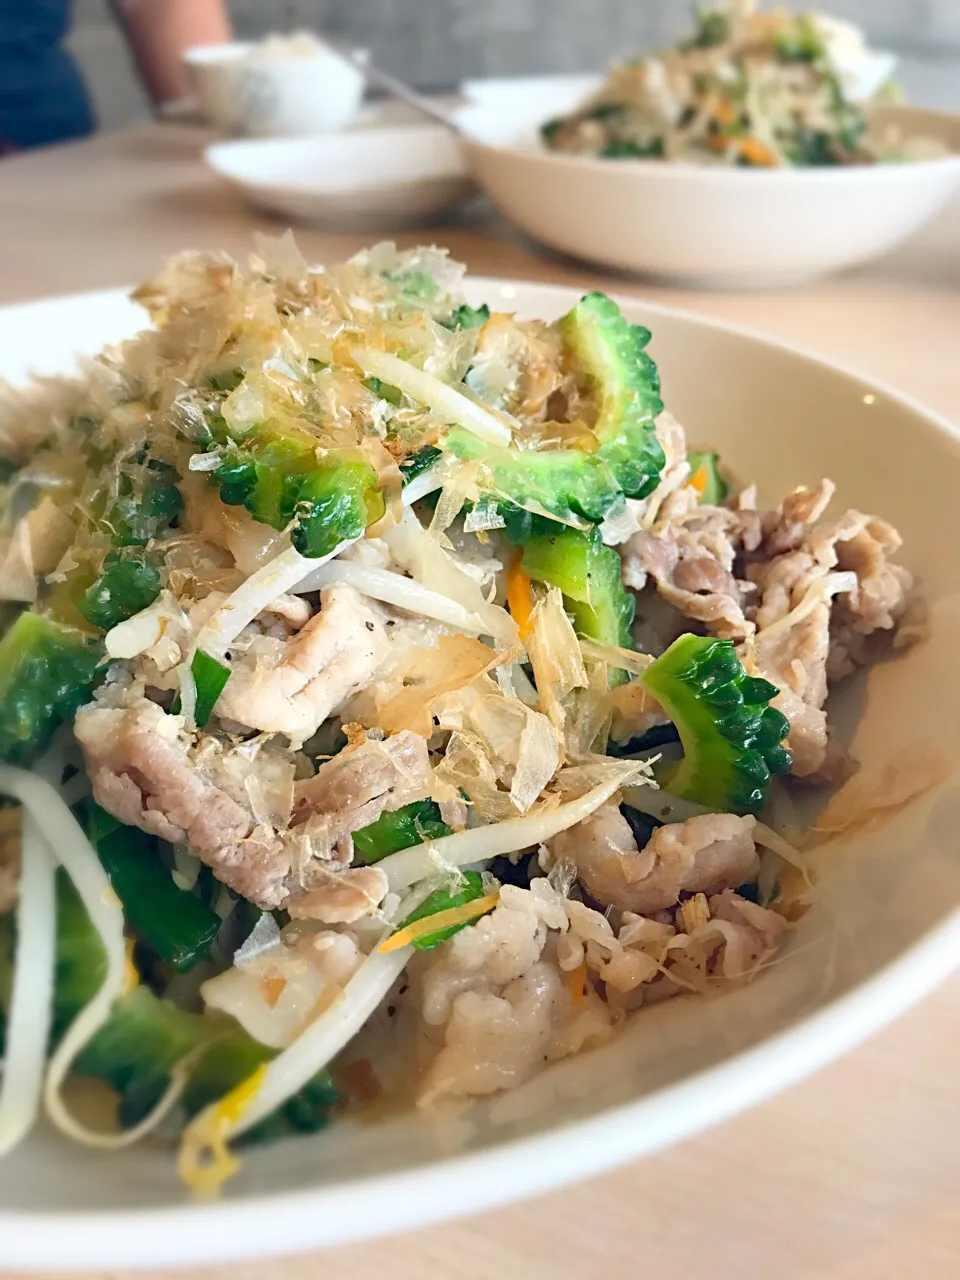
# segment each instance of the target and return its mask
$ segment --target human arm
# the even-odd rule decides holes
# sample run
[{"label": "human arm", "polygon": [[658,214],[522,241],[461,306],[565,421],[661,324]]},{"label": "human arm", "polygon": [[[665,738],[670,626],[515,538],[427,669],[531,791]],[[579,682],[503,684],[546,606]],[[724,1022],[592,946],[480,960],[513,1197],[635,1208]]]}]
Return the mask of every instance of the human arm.
[{"label": "human arm", "polygon": [[112,7],[124,31],[135,62],[152,101],[158,106],[190,96],[192,87],[181,57],[184,50],[193,46],[226,42],[234,38],[225,0],[112,0]]}]

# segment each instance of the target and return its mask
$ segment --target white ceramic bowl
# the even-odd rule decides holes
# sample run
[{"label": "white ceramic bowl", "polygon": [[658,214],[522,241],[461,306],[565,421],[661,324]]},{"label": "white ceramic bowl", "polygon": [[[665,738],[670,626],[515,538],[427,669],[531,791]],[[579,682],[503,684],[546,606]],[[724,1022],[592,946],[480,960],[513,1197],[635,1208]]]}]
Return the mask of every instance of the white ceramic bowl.
[{"label": "white ceramic bowl", "polygon": [[357,117],[364,91],[365,75],[330,49],[319,48],[317,54],[263,55],[253,43],[237,42],[190,48],[182,55],[195,85],[201,108],[208,121],[226,132],[262,136],[295,136],[325,133],[342,128]]},{"label": "white ceramic bowl", "polygon": [[759,170],[633,160],[602,160],[547,151],[539,142],[539,124],[562,111],[553,88],[543,93],[532,91],[525,102],[497,100],[463,108],[458,117],[467,135],[462,143],[472,172],[499,209],[529,235],[551,247],[594,263],[708,287],[763,287],[792,283],[869,260],[890,250],[929,220],[960,186],[960,118],[912,108],[886,108],[876,112],[878,122],[902,124],[905,134],[932,136],[946,141],[956,153],[948,157],[918,162],[832,169]]},{"label": "white ceramic bowl", "polygon": [[[561,1062],[521,1089],[478,1104],[459,1116],[402,1116],[378,1126],[341,1123],[322,1134],[248,1152],[241,1173],[218,1205],[189,1205],[179,1189],[170,1153],[148,1145],[117,1154],[85,1152],[41,1131],[0,1168],[0,1269],[97,1269],[225,1261],[365,1237],[516,1200],[656,1150],[768,1096],[838,1055],[916,1001],[960,962],[960,782],[954,777],[874,830],[839,842],[817,860],[818,904],[799,923],[782,957],[752,984],[715,1000],[681,999],[640,1011],[620,1037],[599,1051]],[[893,516],[906,538],[905,561],[920,572],[931,609],[931,639],[902,658],[873,669],[866,689],[853,685],[837,702],[841,722],[862,706],[855,743],[864,771],[940,747],[955,758],[960,695],[955,659],[960,635],[960,559],[950,551],[960,541],[960,432],[890,390],[786,347],[677,312],[628,303],[629,318],[650,326],[668,403],[697,444],[713,444],[738,475],[757,478],[765,502],[827,473],[836,480],[843,503]],[[138,325],[137,311],[118,293],[106,293],[0,310],[0,376],[21,378],[28,367],[63,368],[77,351],[121,338]],[[575,301],[575,291],[475,280],[469,297],[529,316],[557,316]]]},{"label": "white ceramic bowl", "polygon": [[255,206],[297,221],[334,225],[360,231],[389,227],[398,228],[425,222],[477,193],[452,133],[438,125],[408,125],[351,130],[347,133],[314,138],[241,140],[214,144],[204,151],[206,163]]}]

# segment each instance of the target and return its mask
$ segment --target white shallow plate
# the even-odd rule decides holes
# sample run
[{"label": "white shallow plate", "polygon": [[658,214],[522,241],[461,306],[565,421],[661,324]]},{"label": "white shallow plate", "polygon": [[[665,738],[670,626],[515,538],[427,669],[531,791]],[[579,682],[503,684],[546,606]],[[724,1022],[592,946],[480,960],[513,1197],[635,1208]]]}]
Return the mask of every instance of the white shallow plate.
[{"label": "white shallow plate", "polygon": [[804,280],[872,259],[892,249],[926,223],[960,188],[960,117],[907,107],[875,109],[877,126],[900,125],[905,136],[928,136],[949,144],[954,155],[918,162],[826,169],[755,169],[631,160],[604,160],[547,151],[539,141],[539,125],[576,105],[582,95],[573,92],[563,103],[553,85],[510,100],[494,96],[463,108],[457,116],[466,134],[462,144],[472,173],[499,209],[522,229],[546,245],[587,261],[692,285],[711,287],[770,287]]},{"label": "white shallow plate", "polygon": [[413,225],[431,220],[476,193],[454,137],[440,125],[409,124],[386,127],[370,126],[324,137],[227,141],[208,146],[203,154],[208,165],[255,206],[297,221],[339,226],[358,231]]},{"label": "white shallow plate", "polygon": [[[377,1126],[340,1123],[323,1134],[251,1151],[221,1204],[189,1205],[178,1186],[171,1152],[151,1144],[118,1154],[90,1153],[41,1130],[0,1169],[0,1269],[89,1269],[221,1262],[363,1238],[517,1200],[654,1151],[769,1096],[843,1052],[919,999],[960,963],[960,783],[953,777],[875,830],[838,843],[817,862],[820,887],[816,906],[801,920],[779,961],[750,986],[714,1000],[682,999],[639,1012],[619,1038],[603,1049],[556,1064],[522,1089],[482,1102],[458,1115],[408,1115]],[[677,312],[629,303],[626,314],[651,328],[668,404],[698,444],[712,443],[737,474],[759,480],[762,500],[770,503],[800,482],[833,476],[845,504],[894,516],[906,538],[905,562],[923,574],[924,593],[931,606],[931,639],[899,661],[882,665],[837,700],[841,723],[858,723],[854,746],[866,775],[879,765],[940,749],[954,755],[960,699],[955,657],[960,636],[960,559],[943,551],[960,540],[960,432],[891,390],[776,343]],[[64,369],[76,353],[131,332],[138,313],[119,293],[102,293],[0,310],[0,375],[21,380],[28,368]],[[529,316],[557,317],[576,299],[573,290],[476,280],[469,297]]]}]

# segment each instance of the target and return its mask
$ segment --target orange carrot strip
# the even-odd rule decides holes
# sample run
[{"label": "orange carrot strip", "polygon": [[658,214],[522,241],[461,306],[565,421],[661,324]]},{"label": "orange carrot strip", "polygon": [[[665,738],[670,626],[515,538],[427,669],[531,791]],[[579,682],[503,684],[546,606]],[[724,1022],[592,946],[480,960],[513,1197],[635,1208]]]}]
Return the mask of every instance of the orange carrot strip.
[{"label": "orange carrot strip", "polygon": [[574,1010],[580,1005],[585,997],[587,977],[586,963],[582,962],[578,967],[570,971],[563,971],[563,978],[569,992]]},{"label": "orange carrot strip", "polygon": [[747,138],[740,141],[740,155],[754,165],[764,167],[775,167],[777,163],[776,158],[768,148],[757,140],[752,138]]},{"label": "orange carrot strip", "polygon": [[705,464],[701,464],[698,468],[691,476],[688,482],[688,486],[694,489],[698,496],[701,500],[705,492],[709,477],[708,469]]},{"label": "orange carrot strip", "polygon": [[526,640],[530,632],[530,623],[532,611],[532,590],[531,579],[522,569],[518,557],[508,569],[506,591],[509,610],[517,625],[521,640]]}]

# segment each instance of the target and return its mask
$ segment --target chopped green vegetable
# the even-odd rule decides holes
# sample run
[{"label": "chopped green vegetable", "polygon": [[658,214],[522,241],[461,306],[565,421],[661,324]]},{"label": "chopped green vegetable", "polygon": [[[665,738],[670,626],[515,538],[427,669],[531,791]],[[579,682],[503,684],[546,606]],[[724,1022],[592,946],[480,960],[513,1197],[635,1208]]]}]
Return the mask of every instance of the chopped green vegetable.
[{"label": "chopped green vegetable", "polygon": [[296,435],[258,429],[240,445],[229,450],[211,478],[219,487],[221,499],[229,505],[243,505],[255,520],[282,531],[294,523],[291,537],[295,548],[305,556],[318,557],[330,553],[340,542],[361,536],[368,524],[375,522],[385,511],[374,468],[360,456],[327,454],[320,463],[316,457],[316,440],[306,432]]},{"label": "chopped green vegetable", "polygon": [[93,626],[105,632],[152,604],[161,591],[162,577],[157,566],[138,547],[108,553],[104,560],[101,572],[94,582],[82,595],[77,606],[83,617]]},{"label": "chopped green vegetable", "polygon": [[606,145],[600,153],[601,158],[612,159],[626,159],[663,158],[665,154],[664,140],[662,136],[642,140],[634,139],[613,139]]},{"label": "chopped green vegetable", "polygon": [[230,677],[230,668],[199,649],[195,654],[191,664],[191,669],[196,687],[195,721],[199,728],[205,727],[224,688]]},{"label": "chopped green vegetable", "polygon": [[800,167],[830,167],[838,165],[841,161],[836,149],[837,138],[826,132],[798,128],[790,136],[790,144],[786,153],[791,163]]},{"label": "chopped green vegetable", "polygon": [[187,1055],[212,1042],[217,1032],[217,1024],[211,1019],[181,1010],[170,1001],[159,998],[145,986],[138,986],[115,1002],[109,1020],[82,1051],[76,1063],[76,1074],[104,1080],[120,1095],[119,1122],[125,1126],[134,1124],[145,1117],[164,1092],[172,1067]]},{"label": "chopped green vegetable", "polygon": [[581,383],[599,399],[595,431],[600,443],[599,454],[612,469],[623,493],[634,498],[646,497],[656,487],[665,459],[654,429],[654,421],[663,410],[658,369],[645,350],[651,336],[648,330],[627,321],[613,301],[600,292],[589,293],[556,325],[575,358]]},{"label": "chopped green vegetable", "polygon": [[[340,1095],[329,1072],[325,1069],[319,1071],[304,1085],[276,1110],[238,1138],[238,1145],[250,1145],[263,1142],[272,1142],[292,1134],[311,1134],[319,1132],[329,1124],[333,1112],[340,1102]],[[205,1083],[208,1073],[211,1084],[219,1084],[214,1068],[218,1062],[220,1055],[235,1054],[236,1050],[228,1050],[222,1042],[203,1060],[200,1073],[187,1092],[187,1105],[193,1105],[201,1087],[210,1088]],[[208,1096],[208,1101],[213,1101],[222,1095],[219,1091]],[[232,1064],[229,1060],[224,1064],[229,1071]]]},{"label": "chopped green vegetable", "polygon": [[[224,1095],[260,1066],[276,1057],[276,1051],[259,1044],[231,1019],[186,1012],[141,984],[115,1002],[109,1021],[82,1051],[76,1065],[77,1074],[102,1079],[120,1094],[119,1120],[125,1126],[136,1124],[146,1116],[167,1088],[171,1068],[188,1054],[197,1054],[181,1105],[190,1116]],[[57,925],[55,989],[52,1037],[55,1043],[101,985],[107,967],[102,944],[67,876],[60,870],[57,877]],[[328,1073],[322,1070],[279,1110],[246,1135],[245,1141],[322,1128],[338,1098]],[[0,971],[4,956],[11,954],[14,926],[12,915],[0,917]],[[10,994],[0,972],[0,1030]]]},{"label": "chopped green vegetable", "polygon": [[101,862],[123,907],[125,919],[164,962],[183,972],[188,971],[206,955],[222,924],[220,917],[199,899],[176,885],[162,859],[160,840],[144,832],[120,823],[91,802],[89,807],[87,827]]},{"label": "chopped green vegetable", "polygon": [[429,470],[442,456],[442,450],[434,446],[425,446],[409,456],[399,464],[404,486]]},{"label": "chopped green vegetable", "polygon": [[371,376],[364,380],[364,385],[376,395],[396,407],[400,407],[403,403],[403,392],[393,385],[385,382],[375,376]]},{"label": "chopped green vegetable", "polygon": [[596,106],[586,109],[579,114],[582,119],[600,122],[608,122],[616,119],[630,110],[629,103],[612,101],[600,103]]},{"label": "chopped green vegetable", "polygon": [[707,505],[718,505],[725,500],[729,492],[729,487],[719,474],[719,455],[714,452],[690,452],[687,459],[690,470],[691,479],[697,481],[696,486],[700,493],[700,501]]},{"label": "chopped green vegetable", "polygon": [[21,468],[19,464],[10,459],[4,458],[0,458],[0,484],[6,484],[17,472]]},{"label": "chopped green vegetable", "polygon": [[56,874],[56,910],[57,914],[53,1013],[51,1035],[54,1043],[58,1041],[78,1013],[95,995],[106,975],[106,958],[99,935],[90,920],[80,898],[68,876],[61,867]]},{"label": "chopped green vegetable", "polygon": [[629,758],[638,756],[663,746],[679,743],[680,737],[675,725],[668,723],[661,725],[654,725],[643,733],[624,742],[608,741],[606,754],[618,758]]},{"label": "chopped green vegetable", "polygon": [[[277,1053],[255,1041],[233,1021],[183,1011],[166,999],[159,999],[147,987],[139,986],[116,1002],[110,1019],[81,1054],[76,1065],[77,1074],[105,1080],[120,1096],[119,1120],[124,1127],[136,1124],[148,1114],[165,1091],[172,1068],[187,1055],[197,1055],[181,1104],[189,1117],[229,1092]],[[248,1135],[246,1141],[323,1128],[338,1097],[327,1072],[321,1071],[282,1107]]]},{"label": "chopped green vegetable", "polygon": [[441,819],[439,807],[432,800],[426,799],[412,803],[393,811],[385,811],[376,821],[353,833],[353,840],[355,860],[368,865],[379,861],[388,855],[450,834],[450,829]]},{"label": "chopped green vegetable", "polygon": [[57,727],[73,715],[90,693],[101,656],[99,647],[80,632],[28,610],[21,614],[0,641],[0,759],[28,764],[44,750]]},{"label": "chopped green vegetable", "polygon": [[[578,517],[599,523],[624,495],[643,498],[655,489],[665,458],[655,433],[654,420],[662,410],[657,368],[644,350],[651,336],[647,330],[627,322],[614,302],[601,293],[591,293],[556,324],[575,364],[583,393],[596,399],[596,449],[522,450],[510,447],[491,448],[463,429],[450,428],[444,444],[457,457],[483,460],[488,471],[490,488],[499,500],[505,519],[512,506],[542,517],[555,517],[561,522]],[[514,525],[518,541],[523,541],[521,522]]]},{"label": "chopped green vegetable", "polygon": [[677,726],[685,756],[666,782],[667,788],[685,798],[717,810],[744,814],[758,811],[765,802],[772,775],[788,773],[793,761],[783,742],[790,728],[785,716],[768,704],[778,693],[776,686],[765,680],[747,676],[731,642],[687,634],[675,641],[642,675],[642,683]]},{"label": "chopped green vegetable", "polygon": [[[531,579],[559,587],[579,633],[605,643],[629,649],[633,648],[632,627],[635,605],[633,597],[623,586],[621,559],[616,549],[604,545],[597,529],[585,533],[569,528],[531,538],[523,548],[521,566]],[[621,672],[613,678],[619,682],[626,674]]]},{"label": "chopped green vegetable", "polygon": [[211,375],[208,379],[208,385],[214,390],[225,393],[229,393],[235,390],[243,380],[245,375],[243,369],[234,369],[221,374]]},{"label": "chopped green vegetable", "polygon": [[[417,921],[447,910],[460,906],[483,897],[486,892],[481,874],[473,871],[468,871],[463,874],[460,888],[452,892],[446,889],[439,889],[435,891],[398,926],[398,931],[407,927]],[[469,922],[453,925],[419,937],[411,944],[418,950],[430,950],[467,926]]]},{"label": "chopped green vegetable", "polygon": [[159,595],[163,580],[159,565],[142,549],[170,527],[181,511],[183,504],[174,468],[143,453],[134,460],[141,465],[133,475],[123,473],[120,478],[119,493],[99,521],[100,527],[109,534],[113,546],[97,569],[89,563],[83,565],[55,596],[54,610],[67,619],[75,620],[74,610],[93,627],[105,632],[150,605]]},{"label": "chopped green vegetable", "polygon": [[[106,974],[106,959],[101,942],[71,881],[61,867],[56,873],[56,930],[54,996],[51,1026],[51,1039],[54,1044],[59,1040],[78,1012],[97,992]],[[0,915],[0,1051],[3,1047],[3,1031],[11,994],[16,926],[13,912]]]},{"label": "chopped green vegetable", "polygon": [[599,523],[623,495],[616,476],[599,453],[570,450],[521,451],[513,448],[489,448],[468,432],[454,427],[447,432],[446,445],[451,452],[463,459],[482,458],[489,471],[491,488],[502,500],[501,509],[505,515],[511,506],[563,520],[573,515]]},{"label": "chopped green vegetable", "polygon": [[399,286],[403,300],[413,305],[421,304],[433,300],[439,294],[439,286],[437,280],[427,272],[421,269],[407,265],[396,268],[387,269],[380,273],[382,278]]},{"label": "chopped green vegetable", "polygon": [[791,29],[783,31],[775,37],[774,44],[778,57],[784,62],[814,62],[826,57],[826,48],[814,22],[806,15],[798,15]]},{"label": "chopped green vegetable", "polygon": [[486,303],[477,308],[470,307],[464,303],[453,311],[446,327],[453,329],[471,329],[481,327],[490,318],[490,308]]},{"label": "chopped green vegetable", "polygon": [[183,500],[178,487],[176,470],[167,464],[151,459],[145,463],[135,481],[126,475],[121,476],[121,492],[105,515],[103,521],[112,533],[112,540],[115,547],[145,546],[170,526],[183,508]]},{"label": "chopped green vegetable", "polygon": [[535,514],[512,503],[501,501],[498,505],[499,511],[504,521],[504,534],[513,545],[522,547],[534,537],[551,535],[566,527],[553,519]]},{"label": "chopped green vegetable", "polygon": [[680,48],[697,49],[711,48],[724,43],[730,36],[730,15],[721,9],[702,10],[695,7],[694,11],[698,26],[695,36]]},{"label": "chopped green vegetable", "polygon": [[363,459],[348,459],[319,468],[305,478],[298,495],[299,523],[291,535],[292,544],[305,556],[318,557],[330,554],[343,541],[360,537],[368,525],[376,522],[384,514],[385,506],[374,468]]}]

